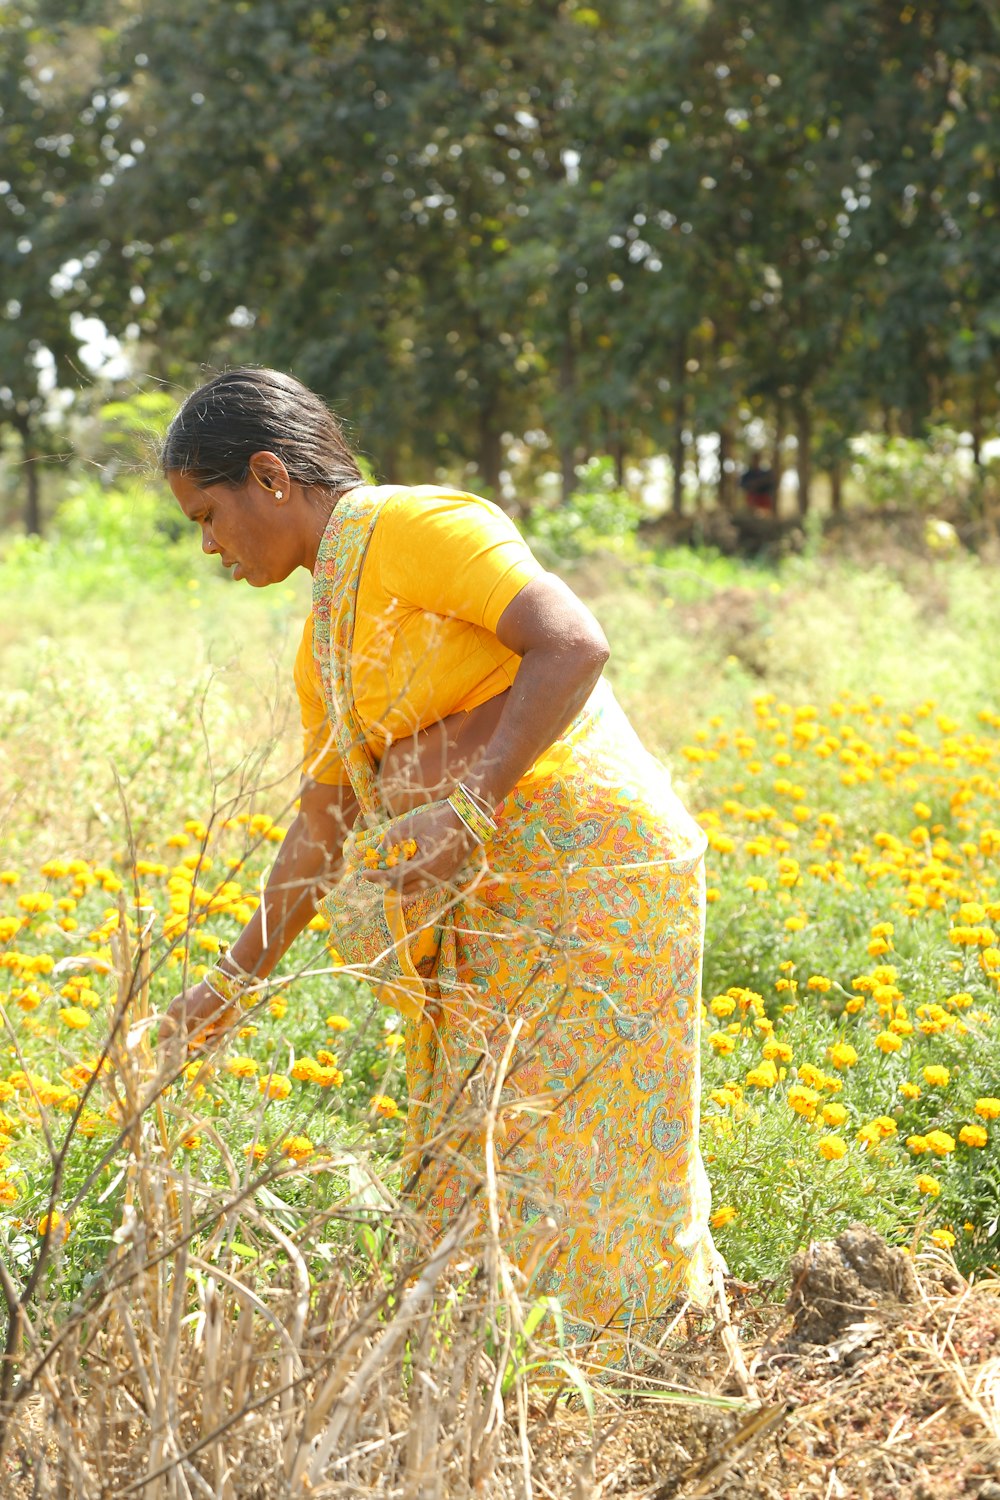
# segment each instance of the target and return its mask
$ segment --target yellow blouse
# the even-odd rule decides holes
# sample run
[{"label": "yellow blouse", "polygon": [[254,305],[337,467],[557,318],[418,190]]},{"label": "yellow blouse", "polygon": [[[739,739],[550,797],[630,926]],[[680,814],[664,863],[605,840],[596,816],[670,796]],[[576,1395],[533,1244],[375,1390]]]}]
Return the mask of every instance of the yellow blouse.
[{"label": "yellow blouse", "polygon": [[[376,761],[387,744],[454,713],[472,709],[510,687],[521,659],[502,645],[495,633],[500,616],[528,581],[544,572],[506,514],[490,502],[458,491],[423,486],[402,489],[384,502],[376,521],[360,576],[351,666],[357,715]],[[336,751],[313,654],[313,618],[309,614],[293,667],[304,732],[304,774],[322,783],[344,785],[349,779]]]}]

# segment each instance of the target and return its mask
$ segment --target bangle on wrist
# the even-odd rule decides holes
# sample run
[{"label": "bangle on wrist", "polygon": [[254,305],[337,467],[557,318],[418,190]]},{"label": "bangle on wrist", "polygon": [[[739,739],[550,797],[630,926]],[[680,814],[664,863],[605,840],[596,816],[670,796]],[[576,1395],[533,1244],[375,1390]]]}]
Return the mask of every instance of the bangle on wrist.
[{"label": "bangle on wrist", "polygon": [[497,824],[491,814],[486,811],[481,799],[470,792],[463,784],[459,784],[445,801],[479,845],[485,845],[497,830]]}]

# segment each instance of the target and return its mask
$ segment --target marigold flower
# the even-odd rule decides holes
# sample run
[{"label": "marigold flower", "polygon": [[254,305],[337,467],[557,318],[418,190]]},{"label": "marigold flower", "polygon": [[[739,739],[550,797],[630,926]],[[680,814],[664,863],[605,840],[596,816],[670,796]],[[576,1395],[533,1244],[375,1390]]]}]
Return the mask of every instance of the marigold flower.
[{"label": "marigold flower", "polygon": [[933,1230],[929,1236],[931,1241],[940,1248],[949,1249],[953,1248],[956,1242],[956,1237],[952,1231],[942,1227]]},{"label": "marigold flower", "polygon": [[932,1087],[947,1087],[950,1081],[950,1069],[941,1065],[929,1065],[923,1068],[922,1075],[926,1084]]},{"label": "marigold flower", "polygon": [[268,1099],[283,1100],[289,1097],[292,1091],[292,1085],[288,1077],[278,1074],[273,1074],[266,1078],[259,1078],[258,1083],[258,1089],[261,1095]]},{"label": "marigold flower", "polygon": [[710,1222],[712,1229],[718,1229],[723,1228],[738,1217],[737,1210],[731,1205],[724,1205],[717,1210],[711,1215]]},{"label": "marigold flower", "polygon": [[827,993],[832,987],[833,982],[828,977],[821,975],[812,975],[807,982],[807,987],[820,993]]},{"label": "marigold flower", "polygon": [[317,1083],[321,1070],[321,1066],[316,1060],[310,1057],[302,1057],[296,1061],[291,1070],[291,1076],[294,1080],[309,1083]]},{"label": "marigold flower", "polygon": [[268,1008],[270,1015],[276,1019],[283,1019],[287,1011],[287,1003],[283,998],[275,996],[268,1003]]},{"label": "marigold flower", "polygon": [[795,933],[802,931],[807,926],[807,919],[802,916],[792,916],[785,919],[784,926],[788,932]]},{"label": "marigold flower", "polygon": [[369,1112],[386,1119],[394,1119],[400,1114],[399,1105],[389,1096],[377,1094],[371,1097],[369,1104]]},{"label": "marigold flower", "polygon": [[824,1105],[821,1112],[824,1122],[833,1129],[845,1123],[848,1117],[848,1112],[845,1106],[839,1102],[831,1101]]},{"label": "marigold flower", "polygon": [[906,1146],[913,1154],[918,1155],[926,1153],[930,1148],[928,1140],[925,1136],[918,1134],[914,1134],[907,1137],[906,1142]]},{"label": "marigold flower", "polygon": [[298,1162],[304,1161],[315,1152],[315,1148],[312,1142],[305,1136],[293,1135],[283,1141],[281,1147],[282,1154]]},{"label": "marigold flower", "polygon": [[736,1045],[735,1039],[724,1032],[717,1031],[710,1034],[709,1042],[715,1052],[722,1056],[732,1055]]},{"label": "marigold flower", "polygon": [[259,1066],[256,1060],[248,1056],[242,1055],[237,1055],[228,1059],[224,1064],[224,1070],[231,1075],[238,1078],[247,1078],[255,1076],[259,1070]]},{"label": "marigold flower", "polygon": [[792,1110],[808,1120],[814,1119],[820,1096],[817,1092],[801,1084],[793,1084],[789,1089],[787,1095],[787,1103]]},{"label": "marigold flower", "polygon": [[72,1029],[85,1029],[90,1023],[91,1018],[87,1011],[78,1006],[60,1008],[59,1015],[64,1025]]},{"label": "marigold flower", "polygon": [[914,1184],[919,1193],[932,1197],[936,1197],[940,1195],[941,1191],[941,1185],[939,1181],[932,1176],[925,1174],[920,1174],[914,1179]]},{"label": "marigold flower", "polygon": [[326,1017],[326,1026],[334,1032],[341,1032],[350,1029],[351,1023],[347,1017],[337,1014]]},{"label": "marigold flower", "polygon": [[745,888],[753,893],[765,893],[768,889],[768,882],[763,876],[751,875],[744,882]]},{"label": "marigold flower", "polygon": [[778,1073],[774,1063],[769,1060],[765,1060],[747,1072],[745,1079],[746,1085],[763,1089],[769,1089],[774,1087],[778,1081]]},{"label": "marigold flower", "polygon": [[8,1180],[0,1180],[0,1205],[9,1206],[16,1202],[19,1195],[16,1186]]},{"label": "marigold flower", "polygon": [[1000,1099],[990,1096],[978,1098],[974,1109],[978,1116],[983,1119],[991,1120],[1000,1118]]},{"label": "marigold flower", "polygon": [[821,1138],[817,1143],[817,1150],[827,1161],[834,1161],[842,1159],[847,1153],[848,1149],[847,1143],[841,1137],[834,1135],[828,1135]]},{"label": "marigold flower", "polygon": [[38,1221],[37,1230],[39,1236],[43,1237],[48,1233],[54,1239],[61,1238],[64,1242],[70,1234],[70,1222],[57,1210],[53,1210],[50,1214],[46,1214]]},{"label": "marigold flower", "polygon": [[858,1060],[858,1055],[855,1049],[850,1044],[843,1042],[837,1042],[829,1050],[830,1060],[838,1070],[843,1070],[854,1066]]},{"label": "marigold flower", "polygon": [[319,1068],[318,1076],[315,1081],[320,1088],[339,1087],[344,1081],[344,1072],[334,1065],[324,1065]]},{"label": "marigold flower", "polygon": [[984,1127],[974,1124],[967,1124],[960,1129],[958,1139],[963,1145],[975,1149],[981,1149],[987,1145],[989,1138],[988,1133]]},{"label": "marigold flower", "polygon": [[884,1031],[877,1034],[875,1038],[875,1046],[881,1051],[886,1054],[896,1052],[901,1049],[902,1043],[899,1037],[893,1033],[888,1031]]}]

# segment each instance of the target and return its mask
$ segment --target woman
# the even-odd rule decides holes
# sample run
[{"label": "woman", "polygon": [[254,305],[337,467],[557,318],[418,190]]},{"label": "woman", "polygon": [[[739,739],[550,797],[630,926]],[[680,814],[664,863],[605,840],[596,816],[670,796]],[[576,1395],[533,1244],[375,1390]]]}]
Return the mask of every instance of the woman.
[{"label": "woman", "polygon": [[242,368],[213,379],[187,399],[168,432],[161,461],[177,502],[202,533],[202,548],[256,588],[280,582],[301,565],[314,576],[313,602],[294,669],[306,739],[300,808],[279,850],[260,909],[216,968],[170,1008],[191,1034],[229,1024],[243,990],[270,973],[322,899],[339,947],[349,951],[373,908],[384,940],[371,980],[404,1014],[409,1104],[405,1179],[433,1229],[445,1223],[485,1181],[482,1126],[488,1104],[497,1108],[492,1147],[500,1164],[500,1210],[513,1252],[534,1274],[532,1289],[560,1295],[577,1337],[608,1328],[638,1331],[680,1296],[706,1301],[710,1275],[707,1184],[698,1153],[699,995],[704,910],[702,834],[674,796],[665,770],[642,748],[600,676],[609,650],[597,621],[564,584],[541,568],[502,511],[478,498],[439,488],[367,487],[334,419],[314,393],[278,371]]}]

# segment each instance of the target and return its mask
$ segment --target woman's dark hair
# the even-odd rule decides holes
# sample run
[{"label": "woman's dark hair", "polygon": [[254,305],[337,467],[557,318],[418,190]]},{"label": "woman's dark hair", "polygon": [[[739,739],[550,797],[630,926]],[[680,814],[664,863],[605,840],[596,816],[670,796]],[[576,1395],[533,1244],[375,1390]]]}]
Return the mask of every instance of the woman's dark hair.
[{"label": "woman's dark hair", "polygon": [[218,375],[188,396],[168,429],[159,460],[165,474],[176,470],[194,479],[199,486],[244,484],[249,474],[249,461],[254,452],[269,451],[281,458],[293,480],[338,494],[358,484],[363,476],[337,421],[321,399],[295,378],[268,368],[242,367]]}]

